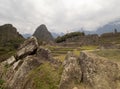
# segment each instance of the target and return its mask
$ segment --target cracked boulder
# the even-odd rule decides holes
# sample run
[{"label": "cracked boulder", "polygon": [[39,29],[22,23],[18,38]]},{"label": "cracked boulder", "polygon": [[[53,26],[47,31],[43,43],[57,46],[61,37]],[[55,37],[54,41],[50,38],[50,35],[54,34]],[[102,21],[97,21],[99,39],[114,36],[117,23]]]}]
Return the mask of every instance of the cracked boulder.
[{"label": "cracked boulder", "polygon": [[31,55],[34,54],[34,53],[37,49],[38,48],[38,44],[37,39],[33,36],[31,37],[22,44],[19,48],[16,54],[17,59],[20,59],[26,57],[27,55]]},{"label": "cracked boulder", "polygon": [[73,55],[75,54],[72,53],[70,51],[67,55],[65,60],[63,64],[64,68],[61,79],[60,84],[60,89],[72,89],[76,86],[73,85],[77,82],[78,83],[80,83],[82,74],[80,65],[79,64],[79,58]]}]

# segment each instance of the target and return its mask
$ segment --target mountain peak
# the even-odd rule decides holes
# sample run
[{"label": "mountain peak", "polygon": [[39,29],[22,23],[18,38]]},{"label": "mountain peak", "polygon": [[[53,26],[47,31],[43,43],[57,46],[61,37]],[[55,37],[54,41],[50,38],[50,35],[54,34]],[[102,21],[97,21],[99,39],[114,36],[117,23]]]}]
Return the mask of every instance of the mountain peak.
[{"label": "mountain peak", "polygon": [[0,27],[0,40],[1,38],[0,42],[4,41],[5,42],[16,39],[24,39],[21,34],[18,33],[16,28],[11,24],[5,24],[1,26]]},{"label": "mountain peak", "polygon": [[3,26],[9,27],[13,27],[13,25],[11,24],[4,24]]},{"label": "mountain peak", "polygon": [[38,27],[46,27],[46,25],[44,24],[42,24]]},{"label": "mountain peak", "polygon": [[51,34],[48,30],[46,26],[47,25],[41,24],[36,30],[33,35],[34,36],[39,40],[42,41],[49,41],[47,42],[52,41],[53,41],[53,38]]}]

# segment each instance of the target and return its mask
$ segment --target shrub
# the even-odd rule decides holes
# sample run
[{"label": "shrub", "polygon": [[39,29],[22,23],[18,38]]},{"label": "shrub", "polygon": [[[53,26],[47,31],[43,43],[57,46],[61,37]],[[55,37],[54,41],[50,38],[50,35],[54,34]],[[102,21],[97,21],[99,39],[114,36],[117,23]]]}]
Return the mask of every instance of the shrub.
[{"label": "shrub", "polygon": [[71,38],[77,36],[84,36],[85,35],[84,32],[70,32],[72,33],[68,33],[63,36],[59,36],[54,40],[58,43],[66,41],[66,39]]}]

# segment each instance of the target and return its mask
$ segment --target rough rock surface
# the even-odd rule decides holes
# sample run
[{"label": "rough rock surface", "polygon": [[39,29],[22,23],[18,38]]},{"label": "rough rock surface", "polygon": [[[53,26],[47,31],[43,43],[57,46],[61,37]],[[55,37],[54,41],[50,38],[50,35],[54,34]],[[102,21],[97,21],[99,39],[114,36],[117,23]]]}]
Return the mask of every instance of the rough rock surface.
[{"label": "rough rock surface", "polygon": [[60,85],[60,89],[69,89],[73,87],[72,85],[76,82],[80,83],[82,74],[81,71],[81,69],[79,63],[79,58],[78,58],[71,53],[69,52],[67,55],[65,60],[63,64],[64,68],[64,69],[61,79]]},{"label": "rough rock surface", "polygon": [[33,35],[34,36],[40,41],[45,41],[49,42],[54,40],[51,34],[48,30],[46,26],[43,24],[39,26],[36,30]]},{"label": "rough rock surface", "polygon": [[[33,87],[28,85],[26,88],[26,84],[31,80],[27,77],[29,77],[29,73],[36,68],[37,68],[44,63],[44,61],[50,61],[45,58],[51,57],[49,55],[50,50],[45,49],[42,47],[38,47],[38,43],[36,38],[34,37],[32,37],[28,39],[22,44],[17,52],[15,57],[13,56],[6,61],[2,62],[0,65],[0,78],[2,78],[5,82],[6,89],[33,89]],[[44,60],[43,59],[44,57]]]},{"label": "rough rock surface", "polygon": [[46,59],[52,58],[51,57],[51,51],[48,49],[43,47],[39,47],[36,54],[38,57],[41,56],[45,58]]},{"label": "rough rock surface", "polygon": [[23,58],[27,56],[27,55],[34,54],[34,53],[37,49],[38,47],[38,43],[36,38],[32,36],[32,37],[25,41],[20,47],[16,54],[17,58]]},{"label": "rough rock surface", "polygon": [[10,80],[9,87],[13,89],[23,89],[24,85],[25,87],[25,82],[27,79],[28,73],[33,69],[39,66],[40,66],[41,63],[35,58],[31,56],[27,56],[27,57],[23,59],[24,61],[17,71],[15,73],[12,79]]},{"label": "rough rock surface", "polygon": [[[120,87],[120,63],[117,63],[109,60],[102,57],[97,56],[91,53],[84,51],[85,52],[81,52],[81,56],[80,56],[79,60],[76,58],[74,58],[74,62],[70,61],[71,59],[72,58],[68,57],[65,63],[67,65],[69,66],[64,66],[64,70],[62,75],[60,89],[75,89],[73,88],[80,89],[119,89]],[[74,78],[73,76],[76,75],[76,81],[80,81],[80,84],[79,82],[73,85],[74,86],[69,85],[74,81],[75,76]],[[75,72],[76,68],[78,69],[78,72]],[[71,83],[66,83],[65,81],[69,81]],[[70,65],[75,65],[74,68]],[[74,75],[72,76],[69,76],[72,74],[74,73]],[[77,65],[76,63],[77,60]],[[70,70],[68,71],[65,70]],[[82,84],[82,88],[81,86]]]},{"label": "rough rock surface", "polygon": [[14,56],[12,56],[4,62],[8,63],[6,64],[12,65],[16,60]]}]

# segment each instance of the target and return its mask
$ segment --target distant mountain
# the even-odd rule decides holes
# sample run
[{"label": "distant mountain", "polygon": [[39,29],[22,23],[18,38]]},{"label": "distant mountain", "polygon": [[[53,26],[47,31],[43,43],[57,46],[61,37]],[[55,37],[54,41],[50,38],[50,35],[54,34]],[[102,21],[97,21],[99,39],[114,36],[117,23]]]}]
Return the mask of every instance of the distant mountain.
[{"label": "distant mountain", "polygon": [[51,33],[54,38],[57,38],[59,36],[63,36],[65,34],[61,32],[62,33],[57,33],[53,32]]},{"label": "distant mountain", "polygon": [[119,33],[120,31],[120,20],[116,20],[118,21],[114,21],[104,25],[105,26],[100,27],[94,31],[87,31],[83,30],[83,28],[81,31],[81,29],[77,31],[83,32],[84,31],[86,35],[87,34],[100,34],[98,35],[105,33],[114,32],[114,31],[116,28]]},{"label": "distant mountain", "polygon": [[0,62],[4,61],[5,60],[15,53],[16,50],[24,40],[23,36],[17,32],[17,30],[13,25],[9,24],[5,24],[5,25],[0,26]]},{"label": "distant mountain", "polygon": [[45,41],[49,42],[54,40],[53,36],[51,34],[48,30],[46,26],[46,25],[43,24],[39,26],[36,30],[33,35],[34,36],[40,41]]},{"label": "distant mountain", "polygon": [[95,33],[100,34],[111,32],[115,32],[114,31],[116,28],[119,33],[120,31],[120,23],[112,22],[110,23],[109,23],[103,26],[104,27],[99,27],[96,31]]},{"label": "distant mountain", "polygon": [[27,38],[33,36],[30,34],[22,34],[23,37],[27,39]]},{"label": "distant mountain", "polygon": [[24,40],[23,36],[17,32],[17,29],[11,24],[7,24],[0,26],[0,45],[1,43],[0,47],[2,44],[4,46],[9,45],[13,45],[18,44],[23,40]]}]

